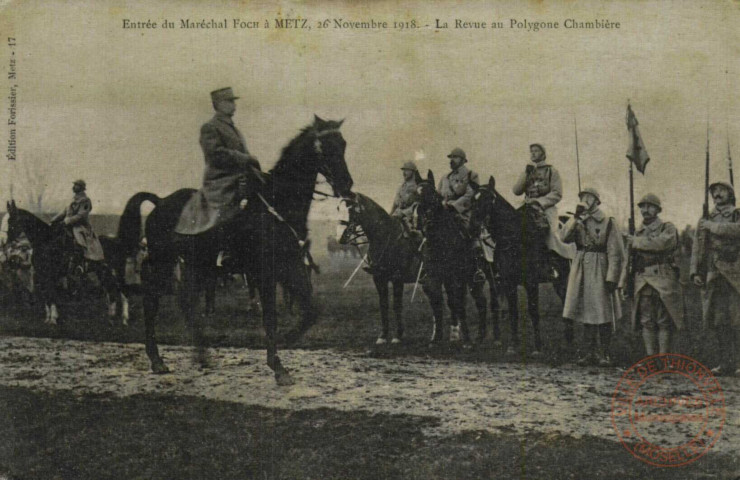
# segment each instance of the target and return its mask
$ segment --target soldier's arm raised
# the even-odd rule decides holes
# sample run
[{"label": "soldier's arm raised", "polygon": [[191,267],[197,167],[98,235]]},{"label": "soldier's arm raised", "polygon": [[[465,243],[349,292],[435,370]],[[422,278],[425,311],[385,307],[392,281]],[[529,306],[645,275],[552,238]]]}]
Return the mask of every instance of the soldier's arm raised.
[{"label": "soldier's arm raised", "polygon": [[560,231],[560,236],[562,241],[566,243],[572,243],[575,239],[575,233],[578,222],[575,217],[571,217],[565,224]]},{"label": "soldier's arm raised", "polygon": [[675,250],[677,246],[677,232],[675,227],[672,223],[666,222],[658,235],[650,238],[644,236],[640,237],[638,236],[633,237],[632,248],[636,250],[650,252],[662,252]]}]

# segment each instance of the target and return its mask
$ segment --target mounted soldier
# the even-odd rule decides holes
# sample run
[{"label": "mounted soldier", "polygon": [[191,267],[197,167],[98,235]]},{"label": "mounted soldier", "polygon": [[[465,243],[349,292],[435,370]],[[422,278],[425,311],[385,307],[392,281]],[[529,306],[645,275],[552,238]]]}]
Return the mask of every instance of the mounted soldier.
[{"label": "mounted soldier", "polygon": [[[471,246],[473,250],[483,248],[477,234],[471,231],[470,218],[472,214],[472,202],[475,192],[471,183],[480,184],[478,174],[464,165],[468,162],[465,152],[460,148],[454,148],[448,156],[451,172],[441,178],[437,189],[443,199],[442,204],[453,209],[457,214],[466,233],[474,240]],[[474,255],[477,268],[473,280],[480,283],[485,282],[486,278],[479,260],[479,255]]]},{"label": "mounted soldier", "polygon": [[[715,330],[723,359],[720,365],[711,371],[718,375],[740,375],[740,366],[738,362],[740,355],[740,210],[735,207],[735,193],[733,188],[728,182],[717,182],[708,187],[715,206],[707,218],[702,218],[699,222],[692,250],[691,269],[691,279],[696,286],[703,288],[703,327]],[[700,233],[707,233],[707,242],[698,241]],[[705,272],[699,267],[706,264]]]},{"label": "mounted soldier", "polygon": [[[89,221],[89,215],[92,209],[92,202],[86,194],[86,184],[84,180],[75,180],[73,184],[74,199],[67,208],[52,219],[52,225],[63,225],[65,234],[60,240],[71,258],[71,266],[80,273],[85,272],[84,261],[102,261],[104,257],[102,246]],[[68,237],[74,238],[74,245],[72,249],[66,248]]]},{"label": "mounted soldier", "polygon": [[418,170],[416,164],[412,161],[406,161],[401,168],[403,175],[403,181],[396,194],[390,214],[392,217],[400,219],[404,228],[404,235],[408,235],[413,228],[413,221],[414,209],[419,200],[419,195],[417,191],[418,185],[416,178],[418,175]]},{"label": "mounted soldier", "polygon": [[671,339],[674,328],[681,329],[684,324],[684,311],[678,271],[675,261],[676,250],[679,248],[678,231],[672,223],[663,221],[658,215],[662,210],[661,200],[655,195],[648,193],[638,203],[643,219],[643,223],[634,236],[627,236],[627,243],[634,255],[633,259],[635,275],[635,297],[632,310],[632,326],[636,329],[640,324],[647,356],[669,353],[671,349]]},{"label": "mounted soldier", "polygon": [[[566,322],[566,338],[569,334],[572,341],[572,323],[577,320],[584,325],[584,341],[587,352],[578,362],[579,366],[597,363],[601,366],[607,366],[611,364],[608,353],[613,324],[621,317],[621,309],[616,290],[621,274],[624,257],[622,242],[615,219],[607,217],[600,208],[601,203],[599,194],[594,188],[586,188],[579,193],[580,202],[573,217],[563,227],[561,234],[564,242],[575,244],[577,251],[570,270],[563,312],[563,317]],[[597,334],[600,338],[600,348],[597,348]]]},{"label": "mounted soldier", "polygon": [[240,98],[234,95],[231,88],[224,88],[211,92],[212,105],[216,112],[213,118],[203,125],[200,132],[200,144],[203,151],[206,165],[202,188],[191,197],[184,209],[175,230],[178,234],[195,235],[230,222],[245,205],[250,193],[256,189],[253,184],[260,174],[260,165],[257,159],[249,153],[244,137],[234,124],[232,118],[236,109],[235,100]]},{"label": "mounted soldier", "polygon": [[549,250],[564,258],[573,259],[575,255],[574,249],[561,241],[559,233],[557,204],[561,201],[563,192],[561,178],[558,171],[553,166],[546,162],[546,150],[541,144],[535,143],[530,145],[530,157],[531,161],[519,177],[512,189],[513,193],[518,196],[525,195],[525,204],[541,211],[546,218],[549,228],[545,243]]}]

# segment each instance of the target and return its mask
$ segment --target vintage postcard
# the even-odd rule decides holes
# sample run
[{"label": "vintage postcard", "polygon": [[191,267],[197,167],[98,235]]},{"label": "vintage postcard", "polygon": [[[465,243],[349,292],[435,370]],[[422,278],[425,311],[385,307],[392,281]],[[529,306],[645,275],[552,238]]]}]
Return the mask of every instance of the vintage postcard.
[{"label": "vintage postcard", "polygon": [[395,479],[514,478],[519,479],[740,478],[740,211],[736,207],[733,160],[740,157],[740,3],[734,0],[664,1],[228,1],[173,0],[154,2],[0,0],[0,134],[4,161],[0,162],[0,479]]}]

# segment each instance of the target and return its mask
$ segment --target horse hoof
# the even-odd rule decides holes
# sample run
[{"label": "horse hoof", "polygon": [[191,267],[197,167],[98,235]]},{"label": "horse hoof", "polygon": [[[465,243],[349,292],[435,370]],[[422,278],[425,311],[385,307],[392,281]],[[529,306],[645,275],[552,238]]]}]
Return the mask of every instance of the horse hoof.
[{"label": "horse hoof", "polygon": [[376,340],[375,344],[378,345],[383,345],[387,343],[387,340],[384,338],[383,337],[380,337]]},{"label": "horse hoof", "polygon": [[157,374],[165,374],[170,373],[170,369],[161,361],[157,362],[152,363],[151,367],[152,369],[152,373]]},{"label": "horse hoof", "polygon": [[128,319],[124,318],[122,321],[122,326],[125,327],[129,327],[129,324]]},{"label": "horse hoof", "polygon": [[275,374],[276,383],[280,386],[290,386],[295,384],[295,381],[290,374],[286,371]]},{"label": "horse hoof", "polygon": [[534,358],[540,358],[543,356],[542,352],[538,350],[534,350],[531,354],[531,357]]},{"label": "horse hoof", "polygon": [[503,344],[500,340],[496,340],[493,342],[493,346],[499,348],[503,346]]},{"label": "horse hoof", "polygon": [[509,346],[506,351],[506,355],[509,356],[514,356],[516,353],[515,349],[511,346]]},{"label": "horse hoof", "polygon": [[394,337],[391,342],[391,344],[397,345],[402,343],[400,338],[396,337]]},{"label": "horse hoof", "polygon": [[458,326],[451,326],[450,329],[450,336],[449,338],[450,342],[455,342],[460,341],[461,338],[460,333],[460,327]]}]

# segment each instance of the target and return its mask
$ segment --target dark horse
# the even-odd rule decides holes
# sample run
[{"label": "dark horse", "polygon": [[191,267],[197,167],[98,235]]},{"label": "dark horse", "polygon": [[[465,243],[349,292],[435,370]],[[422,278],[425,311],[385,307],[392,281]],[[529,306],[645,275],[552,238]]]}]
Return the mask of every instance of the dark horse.
[{"label": "dark horse", "polygon": [[[75,246],[73,237],[67,233],[61,223],[50,225],[29,212],[22,209],[17,209],[15,201],[7,202],[8,220],[8,241],[14,241],[23,232],[33,247],[32,263],[34,270],[34,279],[39,297],[45,305],[46,315],[45,323],[56,326],[59,316],[58,305],[61,295],[60,281],[70,275],[69,253]],[[118,284],[108,263],[104,261],[87,261],[88,271],[95,273],[104,289],[108,300],[108,315],[113,318],[116,314],[116,306],[119,293]]]},{"label": "dark horse", "polygon": [[[472,240],[461,220],[453,209],[443,206],[441,195],[436,191],[433,173],[429,171],[426,179],[419,183],[420,202],[417,209],[418,223],[425,238],[422,255],[427,278],[424,284],[424,290],[430,301],[434,318],[434,328],[432,336],[432,344],[442,340],[442,325],[444,308],[442,289],[447,293],[447,301],[452,317],[450,333],[452,341],[461,333],[466,346],[470,341],[470,336],[466,321],[465,302],[465,295],[475,276],[476,266],[472,245]],[[483,324],[485,324],[485,307],[483,313]]]},{"label": "dark horse", "polygon": [[[569,261],[548,251],[545,246],[547,230],[538,225],[534,219],[536,214],[525,205],[518,211],[496,191],[494,178],[490,177],[488,184],[480,186],[471,184],[476,191],[473,201],[472,223],[480,225],[484,225],[491,234],[495,242],[494,264],[500,277],[501,290],[508,303],[512,344],[518,344],[519,317],[517,295],[517,285],[524,286],[527,296],[527,311],[531,318],[533,327],[535,348],[533,355],[538,356],[542,350],[542,343],[539,327],[539,298],[538,291],[539,283],[552,282],[557,295],[564,300],[570,266]],[[494,337],[500,339],[499,319],[494,315]],[[551,265],[555,268],[556,279],[551,278]],[[514,353],[513,348],[510,344],[508,353]]]},{"label": "dark horse", "polygon": [[379,296],[382,330],[376,342],[379,345],[387,343],[389,339],[389,294],[388,283],[393,285],[393,307],[397,325],[396,333],[393,337],[392,344],[400,343],[404,331],[402,315],[404,283],[415,283],[419,262],[414,260],[417,255],[418,243],[404,236],[400,219],[391,217],[382,207],[365,195],[354,193],[352,197],[345,199],[349,213],[349,221],[339,243],[345,245],[355,243],[358,237],[365,236],[368,242],[367,261],[372,267],[373,280]]},{"label": "dark horse", "polygon": [[[277,353],[275,296],[277,281],[281,282],[298,302],[302,314],[299,326],[285,335],[287,344],[296,341],[315,321],[316,315],[311,299],[311,287],[306,268],[302,265],[307,231],[306,223],[317,175],[321,173],[332,186],[335,195],[347,195],[353,184],[344,157],[346,143],[340,132],[341,121],[325,121],[317,117],[314,122],[303,130],[283,150],[280,158],[247,206],[234,220],[222,226],[222,230],[213,229],[198,235],[178,235],[174,231],[182,210],[192,194],[192,190],[181,190],[157,201],[146,222],[149,256],[141,273],[144,293],[145,344],[153,372],[162,373],[169,371],[159,354],[155,334],[155,326],[160,296],[168,292],[167,285],[178,256],[185,260],[186,314],[190,323],[199,361],[204,365],[208,362],[201,316],[193,313],[203,282],[213,282],[216,274],[216,261],[220,246],[219,237],[228,242],[235,261],[244,266],[239,271],[248,272],[256,279],[262,305],[267,347],[267,362],[279,384],[289,384],[293,382],[288,370],[283,367]],[[129,233],[129,242],[134,242],[140,234],[138,230]],[[131,199],[126,208],[138,212]]]}]

